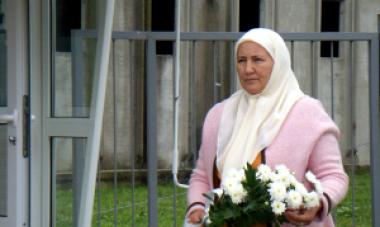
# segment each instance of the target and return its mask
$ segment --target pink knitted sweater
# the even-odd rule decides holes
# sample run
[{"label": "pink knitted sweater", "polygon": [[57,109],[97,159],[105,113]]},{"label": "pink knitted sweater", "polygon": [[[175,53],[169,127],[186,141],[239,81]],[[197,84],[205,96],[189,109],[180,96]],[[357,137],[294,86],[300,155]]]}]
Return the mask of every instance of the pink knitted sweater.
[{"label": "pink knitted sweater", "polygon": [[[278,134],[270,146],[265,151],[266,164],[273,168],[276,164],[283,164],[293,171],[299,181],[303,182],[305,172],[309,170],[313,172],[323,185],[324,191],[327,196],[322,197],[323,209],[319,217],[308,226],[313,227],[327,227],[334,226],[329,210],[337,205],[344,197],[347,191],[348,185],[348,178],[344,171],[338,142],[339,130],[323,108],[320,102],[308,96],[306,96],[297,102],[289,113]],[[213,165],[216,153],[217,139],[219,125],[224,103],[222,102],[214,106],[209,112],[206,117],[203,128],[202,141],[196,166],[192,173],[188,193],[188,205],[200,203],[205,203],[205,199],[201,194],[210,191],[213,187]],[[195,209],[200,207],[198,204],[190,208],[188,213]],[[282,227],[293,226],[289,224],[283,224]]]}]

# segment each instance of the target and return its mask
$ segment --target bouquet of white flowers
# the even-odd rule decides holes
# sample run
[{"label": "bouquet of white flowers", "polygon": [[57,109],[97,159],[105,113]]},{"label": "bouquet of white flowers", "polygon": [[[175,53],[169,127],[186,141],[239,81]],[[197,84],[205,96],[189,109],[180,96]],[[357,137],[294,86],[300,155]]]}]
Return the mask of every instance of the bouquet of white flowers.
[{"label": "bouquet of white flowers", "polygon": [[317,206],[322,195],[323,191],[321,184],[317,179],[314,174],[309,171],[305,176],[308,181],[314,185],[314,190],[309,192],[302,183],[298,182],[295,177],[285,165],[277,165],[273,171],[268,165],[261,164],[257,169],[252,168],[248,163],[246,168],[238,170],[234,169],[230,169],[226,176],[222,177],[221,188],[216,189],[211,192],[211,196],[206,194],[206,197],[210,199],[210,206],[206,207],[207,214],[205,218],[205,225],[211,227],[231,226],[248,227],[257,224],[262,224],[271,223],[277,226],[286,221],[284,213],[287,208],[292,208],[296,209],[302,206],[306,209]]}]

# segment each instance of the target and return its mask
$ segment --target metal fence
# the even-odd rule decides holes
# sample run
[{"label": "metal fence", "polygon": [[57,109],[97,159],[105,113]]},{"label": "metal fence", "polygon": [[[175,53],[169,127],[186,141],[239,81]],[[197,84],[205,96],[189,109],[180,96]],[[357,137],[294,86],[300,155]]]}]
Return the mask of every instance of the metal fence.
[{"label": "metal fence", "polygon": [[[171,185],[173,195],[159,195],[159,185],[171,171],[164,166],[171,167],[171,150],[165,150],[170,164],[165,163],[165,157],[159,157],[159,150],[165,149],[165,141],[158,142],[160,138],[167,138],[168,144],[172,143],[171,134],[163,136],[162,124],[172,128],[175,119],[161,114],[171,114],[174,101],[181,97],[174,97],[174,92],[162,97],[171,98],[166,104],[159,99],[165,89],[175,89],[174,78],[168,80],[172,85],[160,87],[161,70],[157,69],[167,62],[170,76],[173,77],[174,60],[173,56],[158,56],[155,51],[159,41],[175,41],[175,32],[113,32],[112,45],[111,68],[109,78],[108,97],[109,109],[105,108],[105,124],[108,116],[109,128],[103,130],[102,150],[111,149],[110,155],[104,154],[99,162],[97,198],[96,208],[94,212],[93,226],[103,226],[104,219],[112,219],[113,226],[138,226],[139,212],[147,212],[145,225],[158,226],[161,213],[157,203],[162,199],[172,199],[172,221],[170,225],[181,226],[185,207],[178,207],[178,198],[185,200],[184,190],[179,192],[175,185]],[[349,130],[343,132],[346,138],[342,149],[351,157],[347,170],[351,173],[352,197],[352,226],[355,226],[355,173],[357,166],[355,159],[358,146],[356,137],[357,133],[353,127],[357,118],[356,114],[362,100],[359,95],[363,94],[368,105],[367,117],[369,127],[368,140],[370,151],[370,163],[372,204],[372,226],[380,226],[380,170],[378,105],[379,101],[379,39],[377,33],[283,33],[291,54],[293,66],[296,76],[300,75],[301,86],[306,93],[321,99],[332,118],[341,123],[343,128]],[[222,32],[195,32],[193,33],[181,33],[182,63],[181,71],[186,100],[182,107],[189,111],[183,113],[185,137],[190,141],[183,144],[185,151],[180,154],[180,167],[185,173],[181,179],[186,182],[189,173],[195,162],[200,141],[200,131],[202,120],[208,109],[215,103],[228,96],[236,87],[233,49],[234,43],[242,33]],[[74,31],[72,35],[74,76],[84,75],[83,62],[84,40],[94,39],[97,34],[93,31]],[[113,200],[113,207],[103,207],[102,181],[107,181],[113,192],[111,197],[106,196],[108,200]],[[357,74],[361,67],[366,71],[360,72],[367,77],[368,85],[367,90],[356,90]],[[141,204],[136,198],[141,188],[137,182],[147,182],[147,200]],[[331,57],[321,57],[321,41],[328,42]],[[76,215],[78,208],[78,190],[74,190],[73,201],[73,220],[77,219]],[[132,220],[127,224],[121,221],[123,214],[118,214],[124,209],[130,210]],[[122,198],[119,191],[124,187],[130,188],[131,197]],[[339,57],[334,57],[334,43],[329,41],[339,42]],[[119,84],[124,74],[129,74],[129,79],[123,82],[125,86]],[[168,105],[170,110],[159,112],[163,105]],[[129,165],[121,166],[119,159],[128,161]],[[79,105],[83,105],[83,99],[73,101]],[[137,212],[137,207],[142,205],[147,208]],[[125,68],[117,69],[117,64],[124,64]],[[127,132],[120,130],[129,124]],[[112,165],[103,164],[107,158]],[[81,164],[73,161],[78,169]],[[129,119],[129,123],[122,120],[126,117]],[[123,106],[119,105],[124,101],[128,103]],[[130,141],[122,144],[123,139]],[[81,158],[73,156],[73,160]],[[77,83],[82,83],[76,77]],[[77,92],[84,86],[79,86]],[[158,123],[164,118],[164,123]]]}]

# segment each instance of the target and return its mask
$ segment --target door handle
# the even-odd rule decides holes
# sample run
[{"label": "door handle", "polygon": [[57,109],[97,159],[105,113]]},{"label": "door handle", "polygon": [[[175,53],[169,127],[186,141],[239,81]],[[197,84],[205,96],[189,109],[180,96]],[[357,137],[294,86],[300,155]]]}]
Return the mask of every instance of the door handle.
[{"label": "door handle", "polygon": [[14,126],[17,126],[17,120],[18,114],[17,110],[14,110],[13,114],[0,114],[0,124],[4,124],[13,123]]}]

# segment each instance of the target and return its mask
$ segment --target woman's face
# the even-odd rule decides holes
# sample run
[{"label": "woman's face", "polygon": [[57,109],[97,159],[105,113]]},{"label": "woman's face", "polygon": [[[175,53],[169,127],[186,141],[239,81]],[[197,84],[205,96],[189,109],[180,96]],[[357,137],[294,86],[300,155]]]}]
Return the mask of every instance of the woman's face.
[{"label": "woman's face", "polygon": [[237,52],[237,70],[239,78],[242,88],[246,90],[249,94],[258,94],[262,92],[266,86],[270,78],[273,66],[273,60],[269,53],[260,45],[254,42],[250,41],[242,42],[238,47]]}]

